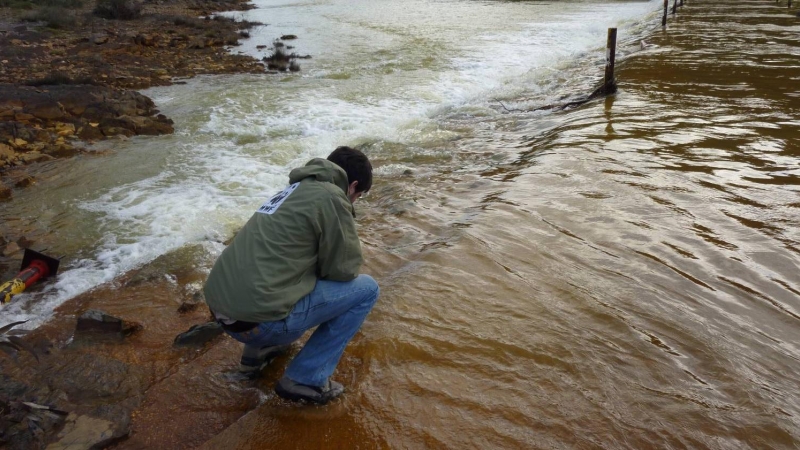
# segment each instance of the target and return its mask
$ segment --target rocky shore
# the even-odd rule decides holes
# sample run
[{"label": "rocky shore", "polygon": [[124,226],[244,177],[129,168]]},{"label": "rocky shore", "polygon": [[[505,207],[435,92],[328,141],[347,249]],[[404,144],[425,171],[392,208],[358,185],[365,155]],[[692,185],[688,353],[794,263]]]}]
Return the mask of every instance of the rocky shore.
[{"label": "rocky shore", "polygon": [[[184,342],[172,343],[177,334],[210,319],[199,290],[206,273],[199,266],[210,264],[207,248],[191,248],[158,259],[146,267],[64,303],[54,314],[53,319],[27,336],[12,336],[14,330],[0,330],[0,360],[0,448],[20,449],[53,448],[195,448],[224,429],[260,402],[263,390],[250,381],[237,390],[214,388],[230,382],[226,377],[235,374],[239,345],[210,326],[199,328]],[[91,143],[112,138],[173,133],[173,121],[160,113],[153,101],[135,90],[175,83],[194,75],[299,70],[285,43],[296,36],[278,36],[258,49],[274,48],[273,57],[262,60],[231,53],[230,48],[249,36],[248,29],[263,25],[223,18],[212,13],[250,8],[242,0],[154,0],[139,4],[131,0],[99,0],[83,5],[80,0],[52,0],[47,3],[64,5],[33,10],[7,7],[20,0],[0,0],[0,205],[34,182],[37,165],[91,150]],[[0,226],[0,274],[18,267],[23,248],[32,244],[21,231]],[[128,20],[110,19],[108,8],[122,8],[134,13]]]},{"label": "rocky shore", "polygon": [[[249,4],[240,0],[173,0],[136,3],[131,0],[105,0],[76,7],[72,0],[71,7],[51,7],[30,11],[0,7],[0,201],[10,198],[14,191],[36,181],[25,174],[25,166],[41,161],[73,155],[84,150],[93,142],[118,136],[173,133],[171,120],[159,114],[152,101],[134,90],[174,83],[176,78],[185,78],[200,74],[263,73],[266,69],[263,62],[247,56],[233,54],[228,50],[250,35],[248,29],[261,25],[217,16],[213,12],[249,9]],[[103,11],[102,7],[134,11],[129,21],[103,17],[116,14],[123,16],[119,10]]]},{"label": "rocky shore", "polygon": [[[195,448],[225,429],[259,404],[264,382],[237,378],[238,356],[241,346],[212,327],[198,328],[198,324],[208,323],[210,315],[200,292],[205,273],[184,263],[188,258],[206,263],[213,257],[204,246],[194,246],[165,255],[138,270],[126,274],[113,282],[71,299],[56,310],[54,318],[34,331],[21,336],[26,348],[0,355],[0,448],[27,450],[33,449],[168,448]],[[199,332],[182,341],[175,338],[182,332],[192,328]],[[0,333],[1,341],[12,330]]]},{"label": "rocky shore", "polygon": [[[150,135],[173,133],[172,121],[158,112],[152,100],[138,92],[103,86],[71,85],[57,85],[36,87],[7,84],[0,84],[0,142],[0,164],[2,168],[17,167],[43,160],[71,155],[80,150],[81,142],[90,142],[115,136]],[[10,187],[0,188],[0,195],[10,195]],[[17,181],[13,187],[19,187],[30,181]]]}]

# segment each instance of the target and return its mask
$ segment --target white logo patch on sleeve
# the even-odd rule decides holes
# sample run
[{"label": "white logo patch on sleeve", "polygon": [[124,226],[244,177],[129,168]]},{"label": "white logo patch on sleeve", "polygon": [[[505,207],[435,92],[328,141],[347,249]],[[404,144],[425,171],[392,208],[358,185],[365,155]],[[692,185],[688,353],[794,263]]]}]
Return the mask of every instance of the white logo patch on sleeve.
[{"label": "white logo patch on sleeve", "polygon": [[263,204],[256,212],[270,215],[274,213],[291,193],[298,187],[300,183],[298,182],[288,186],[283,190],[272,197]]}]

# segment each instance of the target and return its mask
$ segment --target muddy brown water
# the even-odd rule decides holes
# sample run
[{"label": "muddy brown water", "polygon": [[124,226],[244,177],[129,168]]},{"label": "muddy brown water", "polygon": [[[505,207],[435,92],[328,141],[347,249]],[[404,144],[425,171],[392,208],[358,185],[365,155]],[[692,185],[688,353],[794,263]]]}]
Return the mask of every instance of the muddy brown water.
[{"label": "muddy brown water", "polygon": [[362,207],[361,229],[368,256],[367,272],[379,274],[383,298],[344,357],[338,376],[350,390],[341,402],[326,409],[289,407],[271,399],[206,445],[211,448],[797,448],[800,437],[800,347],[800,189],[799,20],[774,2],[689,2],[664,30],[645,40],[645,49],[625,59],[618,69],[620,91],[616,96],[547,118],[519,112],[493,123],[493,141],[483,141],[480,133],[451,145],[453,157],[472,162],[503,156],[503,161],[478,174],[453,172],[406,183],[400,177],[375,190]]},{"label": "muddy brown water", "polygon": [[[138,290],[110,285],[92,293],[89,300],[115,312],[138,317],[152,333],[136,337],[118,357],[151,369],[152,379],[132,423],[132,437],[114,448],[174,448],[203,446],[208,449],[335,448],[797,448],[800,441],[800,259],[800,119],[799,19],[772,1],[726,2],[688,2],[664,31],[657,31],[618,64],[619,94],[563,113],[511,112],[490,120],[456,115],[445,121],[450,130],[469,130],[441,144],[440,152],[415,159],[418,172],[381,177],[370,195],[358,204],[359,224],[367,262],[364,271],[378,278],[382,298],[344,355],[335,377],[347,387],[342,399],[326,407],[295,406],[277,399],[271,389],[288,358],[279,359],[254,383],[233,382],[225,375],[235,368],[240,346],[226,337],[200,352],[164,350],[174,331],[202,318],[201,313],[179,320],[154,308],[171,309],[182,293],[163,279]],[[408,161],[403,152],[382,148],[380,166]],[[203,258],[196,273],[178,282],[196,282],[210,263]]]}]

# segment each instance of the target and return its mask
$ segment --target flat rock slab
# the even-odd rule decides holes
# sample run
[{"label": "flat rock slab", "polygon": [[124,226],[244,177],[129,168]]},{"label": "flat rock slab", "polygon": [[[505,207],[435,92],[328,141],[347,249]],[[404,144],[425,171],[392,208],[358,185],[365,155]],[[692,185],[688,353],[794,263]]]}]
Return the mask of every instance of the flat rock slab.
[{"label": "flat rock slab", "polygon": [[77,415],[73,413],[68,416],[63,429],[57,436],[57,441],[50,444],[45,448],[48,450],[77,450],[102,448],[127,435],[127,432],[121,437],[117,431],[115,424],[107,420],[83,415]]},{"label": "flat rock slab", "polygon": [[201,346],[220,335],[224,332],[221,326],[216,322],[210,322],[193,326],[185,332],[178,335],[175,339],[173,345],[176,346]]},{"label": "flat rock slab", "polygon": [[76,334],[83,336],[87,334],[101,334],[118,336],[123,337],[141,329],[141,325],[115,317],[98,310],[88,310],[81,315],[78,319],[76,327]]}]

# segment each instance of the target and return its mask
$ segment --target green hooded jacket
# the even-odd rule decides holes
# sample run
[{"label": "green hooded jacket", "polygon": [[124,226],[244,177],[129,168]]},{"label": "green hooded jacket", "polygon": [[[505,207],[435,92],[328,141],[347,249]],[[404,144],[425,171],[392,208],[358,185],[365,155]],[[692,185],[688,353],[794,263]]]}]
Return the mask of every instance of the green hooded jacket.
[{"label": "green hooded jacket", "polygon": [[363,259],[355,225],[353,206],[347,197],[348,180],[345,171],[337,165],[324,159],[317,158],[290,172],[290,186],[266,201],[250,219],[216,261],[204,287],[205,299],[211,310],[235,320],[251,322],[268,322],[285,318],[298,301],[313,290],[318,279],[349,281],[357,277]]}]

